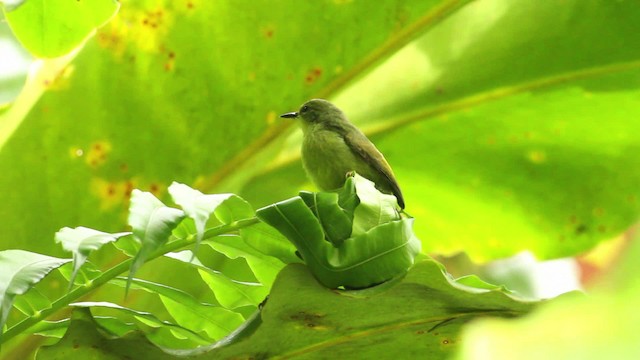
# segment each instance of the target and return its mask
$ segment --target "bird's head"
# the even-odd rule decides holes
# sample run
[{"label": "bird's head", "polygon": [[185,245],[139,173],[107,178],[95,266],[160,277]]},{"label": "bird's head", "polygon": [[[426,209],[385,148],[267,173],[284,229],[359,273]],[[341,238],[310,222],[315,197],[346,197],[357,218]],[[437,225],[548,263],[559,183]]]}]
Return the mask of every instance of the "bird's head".
[{"label": "bird's head", "polygon": [[293,112],[282,114],[281,117],[286,118],[297,118],[303,121],[303,128],[310,125],[317,124],[339,124],[347,120],[341,110],[328,101],[321,99],[312,99],[303,104],[297,112]]}]

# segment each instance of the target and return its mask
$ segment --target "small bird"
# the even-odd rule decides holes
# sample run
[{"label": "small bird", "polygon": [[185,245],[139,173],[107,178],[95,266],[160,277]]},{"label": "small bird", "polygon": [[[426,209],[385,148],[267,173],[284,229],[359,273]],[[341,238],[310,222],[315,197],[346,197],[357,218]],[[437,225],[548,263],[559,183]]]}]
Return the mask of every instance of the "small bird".
[{"label": "small bird", "polygon": [[390,166],[382,154],[364,134],[348,120],[342,111],[328,101],[320,99],[312,99],[302,105],[299,111],[282,114],[282,118],[297,118],[301,120],[301,127],[303,132],[302,155],[302,161],[306,172],[311,179],[321,190],[328,191],[336,190],[344,185],[347,173],[353,171],[375,183],[376,188],[382,192],[394,195],[401,209],[405,207],[403,196]]}]

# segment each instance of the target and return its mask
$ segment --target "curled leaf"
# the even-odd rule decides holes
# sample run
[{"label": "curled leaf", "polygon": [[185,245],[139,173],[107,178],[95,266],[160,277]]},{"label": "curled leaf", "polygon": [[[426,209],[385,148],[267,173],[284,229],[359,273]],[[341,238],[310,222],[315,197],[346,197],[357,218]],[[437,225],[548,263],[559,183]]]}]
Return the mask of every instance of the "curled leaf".
[{"label": "curled leaf", "polygon": [[[371,182],[357,175],[348,179],[340,194],[320,193],[316,195],[304,192],[298,196],[258,210],[257,215],[261,220],[277,229],[295,245],[312,272],[321,283],[332,288],[343,286],[350,288],[363,288],[387,281],[403,274],[413,265],[414,259],[420,250],[420,242],[412,231],[413,219],[401,217],[397,212],[395,198],[378,192]],[[340,204],[352,204],[344,209]],[[353,201],[354,194],[359,201]]]}]

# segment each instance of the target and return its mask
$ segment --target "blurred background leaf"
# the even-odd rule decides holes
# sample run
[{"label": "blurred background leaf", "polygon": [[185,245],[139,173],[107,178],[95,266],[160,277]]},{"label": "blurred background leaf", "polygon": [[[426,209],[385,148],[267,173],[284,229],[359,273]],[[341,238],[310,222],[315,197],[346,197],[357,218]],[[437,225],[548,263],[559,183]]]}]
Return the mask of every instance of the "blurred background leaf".
[{"label": "blurred background leaf", "polygon": [[[61,257],[64,251],[53,242],[53,234],[62,227],[86,226],[109,232],[125,231],[129,196],[134,188],[146,189],[167,202],[166,188],[173,180],[193,186],[206,193],[238,192],[256,208],[293,196],[301,189],[313,190],[299,163],[300,132],[290,123],[277,117],[312,97],[330,98],[373,139],[392,165],[407,201],[407,211],[417,218],[416,231],[426,253],[449,254],[465,250],[472,259],[482,261],[509,256],[527,248],[540,259],[576,255],[625,230],[637,219],[640,202],[640,124],[636,120],[640,107],[640,4],[631,1],[577,0],[558,2],[491,0],[385,0],[374,3],[353,0],[299,1],[266,1],[145,0],[121,2],[120,11],[77,52],[58,59],[37,61],[20,97],[0,112],[0,219],[0,249],[18,248]],[[138,276],[185,290],[204,302],[217,302],[209,290],[200,283],[197,270],[170,259],[158,259],[139,270]],[[242,281],[257,281],[243,257],[231,261],[204,245],[197,256],[206,265]],[[122,302],[120,288],[108,287],[93,297],[152,312],[165,307],[134,294]],[[104,248],[91,260],[102,269],[125,258],[116,249]],[[55,279],[39,288],[44,294],[64,287]],[[11,87],[2,82],[0,94]]]},{"label": "blurred background leaf", "polygon": [[640,350],[636,345],[640,340],[638,329],[640,317],[634,306],[640,301],[640,285],[635,274],[637,270],[637,260],[640,255],[640,243],[637,232],[635,238],[631,241],[627,252],[622,258],[618,268],[608,273],[606,278],[601,278],[589,296],[576,296],[564,295],[549,303],[544,304],[526,318],[512,321],[503,321],[495,319],[485,319],[471,323],[465,330],[465,338],[458,358],[471,359],[539,359],[543,358],[566,359],[576,358],[589,359],[613,358],[620,359],[634,359],[640,357]]},{"label": "blurred background leaf", "polygon": [[46,58],[52,58],[66,54],[88,37],[96,28],[108,21],[118,10],[119,4],[117,0],[84,1],[66,1],[31,0],[20,3],[18,7],[11,1],[1,1],[6,5],[3,9],[8,23],[24,47],[37,57]]}]

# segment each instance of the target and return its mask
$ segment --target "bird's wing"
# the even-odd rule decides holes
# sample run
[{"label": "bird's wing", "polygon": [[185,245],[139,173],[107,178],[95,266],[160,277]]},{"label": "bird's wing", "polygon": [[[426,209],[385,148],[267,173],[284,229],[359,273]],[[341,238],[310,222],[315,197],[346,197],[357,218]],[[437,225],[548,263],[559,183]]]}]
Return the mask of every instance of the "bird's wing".
[{"label": "bird's wing", "polygon": [[393,193],[396,197],[399,205],[403,210],[405,205],[401,191],[390,166],[382,154],[368,138],[358,129],[353,126],[352,131],[340,131],[346,143],[354,153],[363,158],[367,163],[372,165],[378,172],[382,174]]}]

